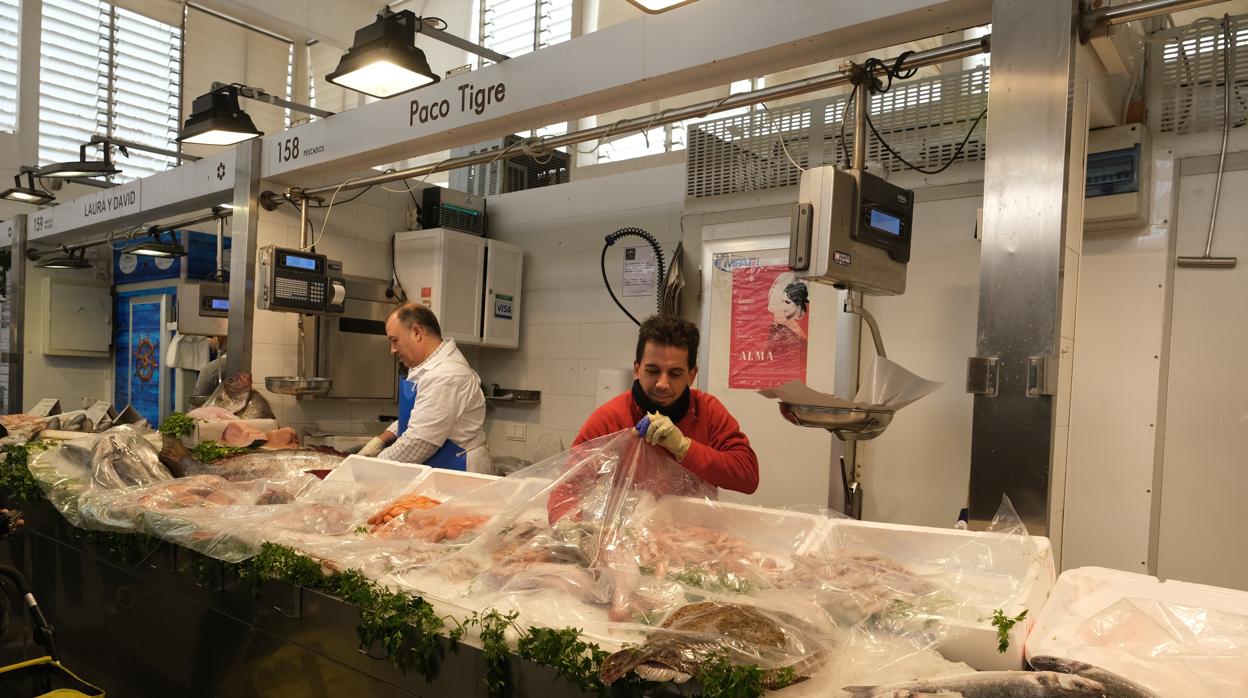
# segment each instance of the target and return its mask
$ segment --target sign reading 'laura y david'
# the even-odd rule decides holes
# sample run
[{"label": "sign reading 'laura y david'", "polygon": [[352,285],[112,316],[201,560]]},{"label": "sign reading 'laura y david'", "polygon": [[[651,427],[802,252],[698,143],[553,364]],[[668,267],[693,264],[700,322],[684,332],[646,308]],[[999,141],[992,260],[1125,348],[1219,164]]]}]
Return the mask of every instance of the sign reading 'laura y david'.
[{"label": "sign reading 'laura y david'", "polygon": [[141,211],[141,180],[135,180],[126,184],[93,193],[79,198],[65,205],[57,206],[57,231],[72,230],[83,226],[121,218]]},{"label": "sign reading 'laura y david'", "polygon": [[138,211],[140,207],[139,188],[136,181],[134,185],[107,190],[94,197],[87,198],[81,201],[82,205],[82,215],[85,222],[101,218],[109,218],[127,213]]}]

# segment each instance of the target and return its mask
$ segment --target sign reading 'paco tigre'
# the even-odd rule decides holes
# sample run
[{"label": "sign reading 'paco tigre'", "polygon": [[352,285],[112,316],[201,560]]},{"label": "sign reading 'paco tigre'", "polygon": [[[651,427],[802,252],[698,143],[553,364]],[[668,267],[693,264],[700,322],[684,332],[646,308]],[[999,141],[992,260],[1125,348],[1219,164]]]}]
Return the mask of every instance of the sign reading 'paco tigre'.
[{"label": "sign reading 'paco tigre'", "polygon": [[[506,96],[506,86],[502,81],[491,86],[481,87],[468,83],[459,86],[458,113],[472,113],[478,115],[483,115],[490,105],[503,102]],[[411,99],[410,104],[409,126],[429,123],[448,117],[453,111],[455,99],[446,98],[425,103],[417,99]]]}]

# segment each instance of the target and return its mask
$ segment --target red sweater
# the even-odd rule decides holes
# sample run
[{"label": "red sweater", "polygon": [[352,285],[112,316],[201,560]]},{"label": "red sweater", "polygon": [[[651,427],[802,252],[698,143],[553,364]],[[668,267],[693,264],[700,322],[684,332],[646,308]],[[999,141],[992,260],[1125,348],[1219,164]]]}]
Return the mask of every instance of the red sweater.
[{"label": "red sweater", "polygon": [[[685,469],[711,485],[750,494],[757,489],[759,478],[758,460],[739,424],[718,399],[699,390],[691,390],[690,409],[677,426],[692,443],[681,464]],[[602,405],[590,415],[574,440],[573,447],[589,440],[634,427],[645,414],[632,398],[631,392],[625,392]],[[555,521],[576,505],[573,492],[553,492],[549,505],[550,520]]]}]

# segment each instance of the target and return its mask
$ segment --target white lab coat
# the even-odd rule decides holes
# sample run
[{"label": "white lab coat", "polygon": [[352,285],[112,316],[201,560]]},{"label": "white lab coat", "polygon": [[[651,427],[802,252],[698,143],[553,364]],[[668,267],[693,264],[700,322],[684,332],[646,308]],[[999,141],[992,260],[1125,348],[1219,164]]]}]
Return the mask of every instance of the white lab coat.
[{"label": "white lab coat", "polygon": [[[420,365],[410,369],[406,379],[417,385],[417,396],[404,436],[411,436],[440,446],[446,440],[453,441],[466,451],[467,471],[478,473],[492,473],[493,469],[484,431],[485,402],[480,380],[457,347],[453,339],[444,339],[438,349]],[[397,420],[387,430],[398,435]]]}]

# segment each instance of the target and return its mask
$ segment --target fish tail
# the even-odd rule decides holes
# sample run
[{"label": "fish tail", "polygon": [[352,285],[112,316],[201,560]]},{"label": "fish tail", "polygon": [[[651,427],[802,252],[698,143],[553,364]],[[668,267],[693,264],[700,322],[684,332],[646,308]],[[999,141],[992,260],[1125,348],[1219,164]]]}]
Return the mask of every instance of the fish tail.
[{"label": "fish tail", "polygon": [[162,434],[162,445],[159,455],[159,459],[176,477],[183,477],[194,472],[198,469],[202,469],[202,465],[193,457],[190,451],[178,439]]},{"label": "fish tail", "polygon": [[626,648],[609,656],[604,660],[600,674],[600,679],[604,685],[610,685],[641,664],[645,658],[642,652],[637,648]]}]

